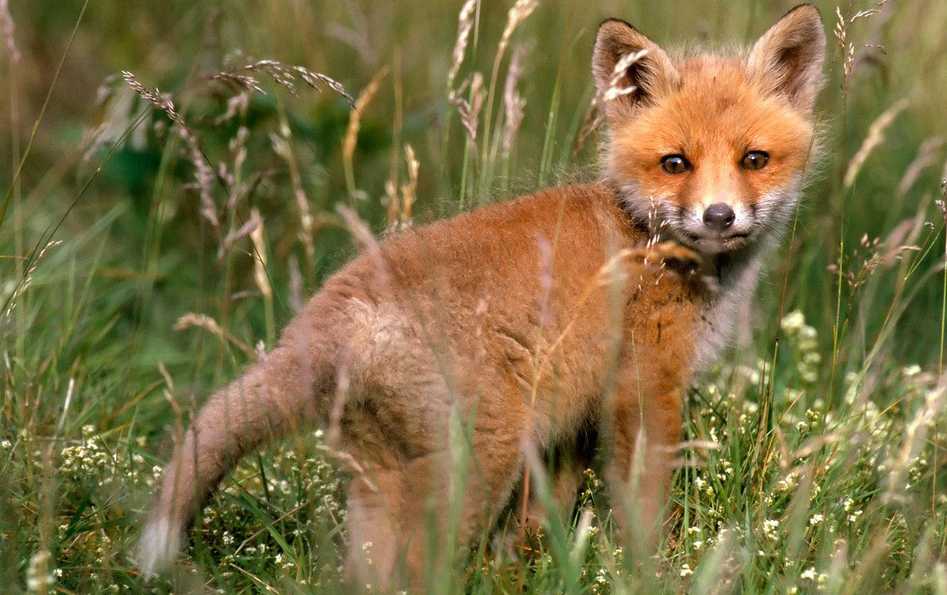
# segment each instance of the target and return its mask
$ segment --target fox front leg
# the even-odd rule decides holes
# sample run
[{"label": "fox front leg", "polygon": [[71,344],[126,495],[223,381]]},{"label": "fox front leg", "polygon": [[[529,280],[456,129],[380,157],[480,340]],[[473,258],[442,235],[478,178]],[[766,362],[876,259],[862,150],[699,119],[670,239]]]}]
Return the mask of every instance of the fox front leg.
[{"label": "fox front leg", "polygon": [[617,395],[610,404],[604,432],[608,457],[604,475],[609,486],[613,513],[623,533],[630,552],[640,560],[652,555],[659,542],[668,504],[675,449],[681,437],[681,402],[680,391],[672,390],[639,397],[633,394]]}]

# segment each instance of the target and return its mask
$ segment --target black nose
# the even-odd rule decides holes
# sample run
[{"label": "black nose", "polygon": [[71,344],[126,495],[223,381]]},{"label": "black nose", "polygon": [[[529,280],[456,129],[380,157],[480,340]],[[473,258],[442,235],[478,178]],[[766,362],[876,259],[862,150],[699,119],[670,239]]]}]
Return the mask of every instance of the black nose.
[{"label": "black nose", "polygon": [[735,214],[731,207],[724,203],[716,203],[711,205],[704,211],[703,218],[703,222],[709,228],[718,231],[722,231],[730,227],[733,223],[735,219]]}]

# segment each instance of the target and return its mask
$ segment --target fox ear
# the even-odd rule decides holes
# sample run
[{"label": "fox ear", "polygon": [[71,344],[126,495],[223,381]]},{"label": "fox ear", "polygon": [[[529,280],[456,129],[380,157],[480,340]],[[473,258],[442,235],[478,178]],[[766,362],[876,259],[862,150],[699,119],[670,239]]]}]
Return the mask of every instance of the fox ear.
[{"label": "fox ear", "polygon": [[599,27],[593,52],[592,70],[600,100],[604,102],[605,113],[612,120],[628,114],[639,105],[652,103],[655,98],[677,84],[679,76],[668,55],[658,46],[628,23],[617,19],[610,19],[603,22]]},{"label": "fox ear", "polygon": [[783,95],[794,107],[807,113],[812,110],[823,81],[823,65],[826,49],[826,40],[820,13],[814,5],[804,4],[793,9],[768,30],[756,43],[749,54],[748,67],[751,73],[762,86],[765,93]]}]

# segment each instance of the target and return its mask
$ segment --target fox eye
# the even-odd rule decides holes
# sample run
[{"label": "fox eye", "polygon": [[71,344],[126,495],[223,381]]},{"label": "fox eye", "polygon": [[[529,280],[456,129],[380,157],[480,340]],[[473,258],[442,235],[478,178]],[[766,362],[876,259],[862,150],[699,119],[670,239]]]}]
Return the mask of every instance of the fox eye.
[{"label": "fox eye", "polygon": [[744,156],[741,163],[742,167],[747,170],[759,170],[766,166],[769,160],[769,154],[764,151],[749,151]]},{"label": "fox eye", "polygon": [[661,157],[661,164],[663,169],[670,174],[679,174],[684,173],[692,169],[690,162],[682,155],[678,154],[672,154]]}]

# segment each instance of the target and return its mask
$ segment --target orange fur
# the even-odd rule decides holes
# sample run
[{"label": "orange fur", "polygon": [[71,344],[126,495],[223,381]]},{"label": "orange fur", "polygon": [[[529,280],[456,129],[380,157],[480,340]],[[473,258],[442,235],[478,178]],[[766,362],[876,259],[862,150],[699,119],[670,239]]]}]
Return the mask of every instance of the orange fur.
[{"label": "orange fur", "polygon": [[[416,585],[425,561],[441,551],[429,548],[428,519],[444,530],[451,501],[460,503],[458,538],[466,544],[486,530],[509,500],[530,450],[573,449],[582,428],[598,428],[606,455],[605,471],[619,520],[650,543],[659,522],[681,424],[681,395],[696,370],[710,362],[736,324],[735,307],[749,299],[760,271],[760,259],[786,209],[794,204],[813,132],[810,97],[814,97],[821,54],[795,50],[790,41],[810,42],[819,15],[809,6],[789,13],[746,57],[704,56],[675,61],[627,24],[608,20],[599,31],[593,64],[599,90],[606,91],[620,56],[644,48],[649,52],[620,76],[637,88],[606,105],[611,133],[605,147],[605,178],[601,183],[552,189],[395,235],[367,252],[333,276],[286,329],[277,347],[239,379],[213,396],[197,416],[168,467],[138,555],[145,572],[157,571],[175,555],[188,524],[210,491],[242,455],[295,428],[329,419],[334,447],[357,467],[349,488],[350,570],[365,583],[396,585],[402,555],[407,581]],[[706,203],[708,195],[751,210],[746,236],[727,238],[702,229],[696,239],[686,214]],[[462,493],[451,493],[453,418],[468,424],[472,459]],[[563,464],[552,483],[563,506],[570,507],[582,464]],[[661,157],[669,153],[686,154],[694,169],[680,175],[661,170]],[[739,167],[748,148],[769,151],[770,165],[751,172]],[[367,566],[359,553],[367,540],[373,543],[373,565]]]}]

